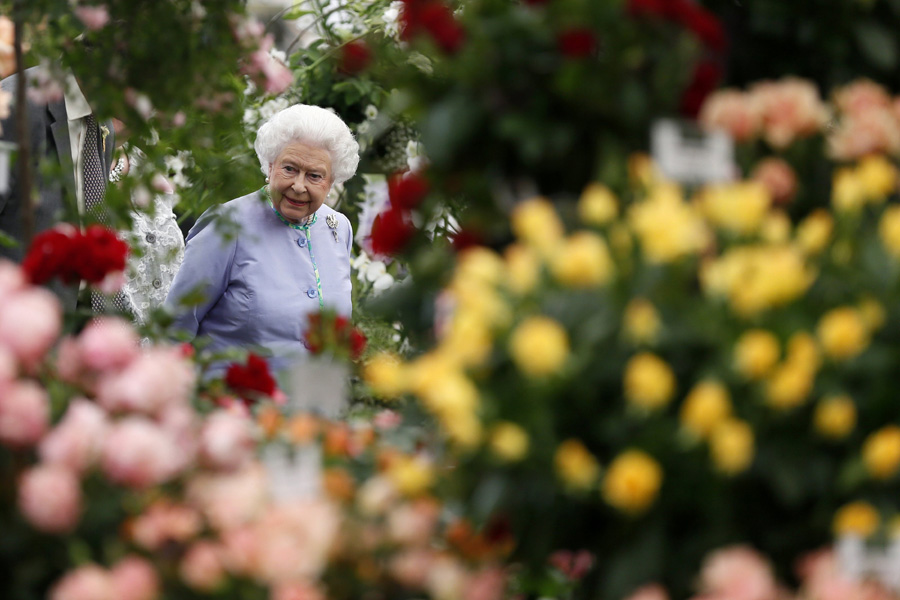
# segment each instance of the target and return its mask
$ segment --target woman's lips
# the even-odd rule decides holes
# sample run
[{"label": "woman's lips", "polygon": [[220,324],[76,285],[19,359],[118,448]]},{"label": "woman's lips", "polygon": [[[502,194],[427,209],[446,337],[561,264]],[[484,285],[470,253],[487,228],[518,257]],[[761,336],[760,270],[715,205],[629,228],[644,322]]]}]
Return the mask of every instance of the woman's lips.
[{"label": "woman's lips", "polygon": [[309,205],[310,201],[304,201],[294,200],[287,197],[283,197],[288,201],[289,204],[300,207],[304,207],[308,205]]}]

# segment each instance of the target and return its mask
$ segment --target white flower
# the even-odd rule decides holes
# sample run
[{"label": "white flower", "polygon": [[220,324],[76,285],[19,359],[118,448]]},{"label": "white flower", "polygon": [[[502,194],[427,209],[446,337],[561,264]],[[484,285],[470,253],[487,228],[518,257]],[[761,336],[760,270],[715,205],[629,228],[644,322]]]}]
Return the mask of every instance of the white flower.
[{"label": "white flower", "polygon": [[373,283],[373,290],[376,295],[387,289],[392,286],[394,282],[394,277],[387,273],[384,273],[376,279]]},{"label": "white flower", "polygon": [[365,276],[367,281],[373,282],[386,273],[386,265],[381,261],[372,261],[367,266]]},{"label": "white flower", "polygon": [[351,265],[352,269],[359,271],[364,267],[370,262],[370,257],[364,251],[360,251],[358,256],[352,260]]},{"label": "white flower", "polygon": [[257,112],[253,109],[245,109],[243,116],[243,124],[249,128],[255,128],[257,122],[259,117]]},{"label": "white flower", "polygon": [[287,58],[285,52],[276,48],[272,48],[269,52],[270,56],[277,61],[284,65],[287,65]]},{"label": "white flower", "polygon": [[399,34],[399,16],[403,2],[399,0],[394,0],[385,11],[383,15],[385,34],[396,39]]},{"label": "white flower", "polygon": [[357,132],[360,134],[364,134],[368,132],[370,128],[370,122],[368,121],[362,121],[357,127]]},{"label": "white flower", "polygon": [[364,112],[366,119],[370,120],[374,120],[378,115],[378,110],[375,106],[370,104],[365,108]]}]

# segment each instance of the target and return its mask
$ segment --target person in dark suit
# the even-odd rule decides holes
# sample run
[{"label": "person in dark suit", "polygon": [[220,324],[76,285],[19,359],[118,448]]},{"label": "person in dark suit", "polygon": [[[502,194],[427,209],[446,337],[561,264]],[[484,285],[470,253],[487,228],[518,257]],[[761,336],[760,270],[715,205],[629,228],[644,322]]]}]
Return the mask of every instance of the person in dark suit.
[{"label": "person in dark suit", "polygon": [[[65,83],[63,97],[45,104],[38,104],[29,99],[26,103],[28,132],[31,148],[33,180],[35,234],[56,225],[65,213],[82,215],[85,211],[84,170],[85,139],[97,142],[101,172],[105,178],[110,171],[115,145],[112,121],[97,124],[90,106],[80,88],[75,77],[70,75]],[[0,229],[19,243],[14,248],[0,247],[0,256],[20,263],[27,249],[23,246],[22,215],[24,202],[17,168],[14,161],[11,168],[9,189],[0,195]],[[0,122],[2,140],[17,143],[16,116],[19,109],[13,101],[9,116]],[[78,291],[76,287],[53,284],[51,288],[59,295],[66,309],[75,308]],[[0,88],[14,96],[19,74],[13,74],[0,82]],[[42,176],[41,163],[51,166],[46,172],[57,172],[59,176]],[[34,67],[25,71],[26,78],[40,67]],[[93,135],[89,134],[89,127],[95,128]]]}]

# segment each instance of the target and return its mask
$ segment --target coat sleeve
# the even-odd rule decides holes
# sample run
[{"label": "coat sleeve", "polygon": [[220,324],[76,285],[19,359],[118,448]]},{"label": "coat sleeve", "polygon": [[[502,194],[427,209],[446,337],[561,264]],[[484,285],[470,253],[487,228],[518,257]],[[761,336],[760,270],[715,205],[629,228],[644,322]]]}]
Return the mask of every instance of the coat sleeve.
[{"label": "coat sleeve", "polygon": [[176,315],[172,327],[173,332],[187,332],[194,338],[197,334],[201,323],[209,311],[219,300],[227,289],[238,241],[236,232],[232,231],[227,235],[217,227],[217,218],[230,218],[211,208],[201,216],[189,232],[186,242],[183,261],[173,281],[166,300],[166,307]]}]

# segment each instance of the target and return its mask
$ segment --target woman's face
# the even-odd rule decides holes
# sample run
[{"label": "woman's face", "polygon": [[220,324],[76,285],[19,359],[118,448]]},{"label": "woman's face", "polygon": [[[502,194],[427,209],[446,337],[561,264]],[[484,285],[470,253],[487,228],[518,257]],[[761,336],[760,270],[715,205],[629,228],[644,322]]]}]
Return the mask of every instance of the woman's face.
[{"label": "woman's face", "polygon": [[299,142],[292,142],[286,145],[270,167],[269,176],[269,189],[272,201],[279,213],[289,221],[297,223],[316,212],[323,203],[333,183],[330,154],[325,150]]}]

